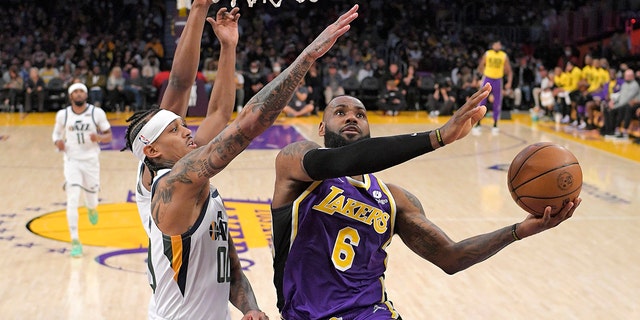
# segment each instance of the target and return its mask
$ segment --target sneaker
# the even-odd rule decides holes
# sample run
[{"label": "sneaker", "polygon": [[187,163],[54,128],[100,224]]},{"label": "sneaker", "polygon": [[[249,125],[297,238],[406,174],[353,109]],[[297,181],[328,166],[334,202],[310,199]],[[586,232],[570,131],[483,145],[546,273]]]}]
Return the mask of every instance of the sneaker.
[{"label": "sneaker", "polygon": [[570,122],[571,120],[569,116],[570,115],[566,115],[562,118],[561,122],[562,124],[566,124]]},{"label": "sneaker", "polygon": [[492,135],[498,135],[500,131],[501,130],[497,127],[492,127],[491,131]]},{"label": "sneaker", "polygon": [[619,139],[624,140],[628,139],[628,134],[626,133],[619,133],[615,135],[615,138]]},{"label": "sneaker", "polygon": [[583,122],[579,124],[578,127],[580,129],[585,129],[587,126],[588,125],[584,122]]},{"label": "sneaker", "polygon": [[571,122],[571,126],[578,126],[578,122],[579,121],[575,120]]},{"label": "sneaker", "polygon": [[71,257],[77,258],[82,256],[82,246],[79,240],[74,239],[74,240],[71,241],[72,247],[70,253]]},{"label": "sneaker", "polygon": [[96,225],[98,222],[98,213],[96,209],[88,209],[88,216],[89,220],[92,225]]},{"label": "sneaker", "polygon": [[605,140],[612,140],[616,139],[618,134],[616,133],[609,133],[611,134],[606,134],[603,136]]},{"label": "sneaker", "polygon": [[471,131],[472,135],[477,136],[479,136],[481,134],[481,130],[480,126],[474,126]]}]

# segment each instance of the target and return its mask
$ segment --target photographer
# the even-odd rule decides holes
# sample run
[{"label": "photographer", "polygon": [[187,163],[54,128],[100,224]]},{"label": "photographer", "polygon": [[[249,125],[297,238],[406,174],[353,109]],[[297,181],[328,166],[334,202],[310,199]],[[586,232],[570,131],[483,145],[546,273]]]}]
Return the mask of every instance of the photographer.
[{"label": "photographer", "polygon": [[390,79],[386,81],[385,89],[377,103],[378,109],[383,110],[385,115],[392,116],[397,116],[401,110],[405,110],[407,106],[406,99],[402,91],[398,88],[398,84],[397,80]]},{"label": "photographer", "polygon": [[452,115],[455,102],[455,98],[451,91],[452,87],[450,83],[445,80],[437,82],[434,86],[435,92],[429,96],[427,103],[427,110],[430,116],[448,115]]}]

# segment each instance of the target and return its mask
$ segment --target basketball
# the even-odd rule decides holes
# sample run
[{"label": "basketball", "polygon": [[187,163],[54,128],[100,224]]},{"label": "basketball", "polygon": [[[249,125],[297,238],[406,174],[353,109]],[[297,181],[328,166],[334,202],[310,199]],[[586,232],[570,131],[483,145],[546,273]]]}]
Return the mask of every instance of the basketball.
[{"label": "basketball", "polygon": [[518,153],[511,163],[508,172],[508,187],[514,201],[524,210],[538,217],[542,217],[547,206],[551,206],[553,215],[557,214],[565,204],[579,197],[582,185],[582,171],[579,163],[575,156],[567,149],[555,143],[547,142],[540,142],[528,146]]}]

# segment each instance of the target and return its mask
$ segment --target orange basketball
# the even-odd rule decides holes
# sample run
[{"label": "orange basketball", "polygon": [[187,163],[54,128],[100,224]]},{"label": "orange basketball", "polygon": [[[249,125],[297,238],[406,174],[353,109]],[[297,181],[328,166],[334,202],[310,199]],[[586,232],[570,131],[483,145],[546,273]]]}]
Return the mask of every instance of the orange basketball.
[{"label": "orange basketball", "polygon": [[526,211],[541,218],[546,207],[551,206],[553,215],[557,214],[565,204],[579,197],[582,185],[582,171],[577,159],[569,150],[555,143],[547,142],[540,142],[528,146],[518,153],[511,163],[508,172],[508,187],[512,197],[517,204]]}]

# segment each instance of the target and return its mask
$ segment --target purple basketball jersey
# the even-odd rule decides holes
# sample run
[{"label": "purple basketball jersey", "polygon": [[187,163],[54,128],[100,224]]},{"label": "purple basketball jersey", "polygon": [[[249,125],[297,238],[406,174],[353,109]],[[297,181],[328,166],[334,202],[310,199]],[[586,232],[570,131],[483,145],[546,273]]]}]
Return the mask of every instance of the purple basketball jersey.
[{"label": "purple basketball jersey", "polygon": [[289,235],[290,245],[282,276],[282,290],[284,305],[281,311],[284,319],[316,319],[334,317],[342,317],[349,318],[349,311],[367,307],[387,300],[383,283],[387,254],[385,249],[389,244],[392,237],[396,209],[394,200],[385,184],[372,175],[364,175],[364,182],[344,177],[315,182],[296,200],[291,208],[291,231]]}]

